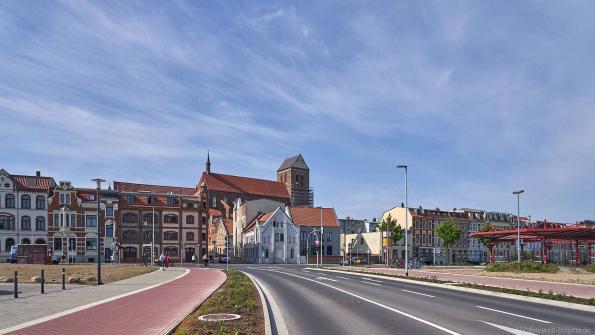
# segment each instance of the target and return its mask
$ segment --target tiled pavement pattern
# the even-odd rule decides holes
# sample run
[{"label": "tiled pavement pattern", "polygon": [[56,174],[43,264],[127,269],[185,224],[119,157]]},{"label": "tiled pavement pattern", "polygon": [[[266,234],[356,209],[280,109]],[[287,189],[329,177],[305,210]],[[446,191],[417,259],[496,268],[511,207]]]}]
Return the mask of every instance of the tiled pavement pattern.
[{"label": "tiled pavement pattern", "polygon": [[[474,284],[522,290],[528,290],[537,292],[541,289],[545,294],[551,290],[555,293],[570,295],[583,298],[591,298],[595,297],[595,285],[550,282],[534,280],[494,277],[468,275],[444,273],[433,272],[430,270],[409,270],[409,276],[422,277],[429,277],[447,281],[472,283]],[[330,269],[349,269],[357,271],[364,271],[370,273],[383,273],[390,274],[405,275],[405,269],[385,268],[366,268],[358,267],[341,266],[337,267],[327,267]]]},{"label": "tiled pavement pattern", "polygon": [[[17,331],[12,334],[164,334],[174,326],[186,315],[209,296],[225,281],[226,277],[224,273],[215,269],[194,269],[190,270],[189,274],[173,281],[150,289],[64,316],[26,328]],[[165,272],[175,273],[173,269]]]},{"label": "tiled pavement pattern", "polygon": [[[39,285],[19,284],[19,299],[14,299],[11,294],[5,295],[6,286],[12,291],[13,284],[6,284],[0,287],[3,293],[0,297],[0,333],[4,332],[1,330],[71,309],[141,289],[173,279],[185,273],[185,269],[171,268],[166,271],[157,271],[128,279],[100,286],[67,285],[67,290],[62,291],[60,285],[46,285],[46,295],[39,294]],[[193,271],[207,271],[197,269]]]}]

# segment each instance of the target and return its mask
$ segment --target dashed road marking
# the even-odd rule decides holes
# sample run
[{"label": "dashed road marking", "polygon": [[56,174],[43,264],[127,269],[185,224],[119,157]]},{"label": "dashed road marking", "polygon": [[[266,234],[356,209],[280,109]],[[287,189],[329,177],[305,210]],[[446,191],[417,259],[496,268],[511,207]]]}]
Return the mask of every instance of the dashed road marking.
[{"label": "dashed road marking", "polygon": [[431,295],[418,292],[402,289],[402,291],[406,292],[420,295],[429,297],[434,298],[436,297],[432,295]]},{"label": "dashed road marking", "polygon": [[551,322],[539,319],[521,315],[508,312],[490,308],[482,306],[477,306],[475,307],[479,308],[496,312],[500,313],[517,317],[527,319],[544,323],[550,324]]},{"label": "dashed road marking", "polygon": [[537,335],[537,334],[521,330],[508,327],[480,320],[480,322],[482,322],[489,325],[497,328],[515,335]]}]

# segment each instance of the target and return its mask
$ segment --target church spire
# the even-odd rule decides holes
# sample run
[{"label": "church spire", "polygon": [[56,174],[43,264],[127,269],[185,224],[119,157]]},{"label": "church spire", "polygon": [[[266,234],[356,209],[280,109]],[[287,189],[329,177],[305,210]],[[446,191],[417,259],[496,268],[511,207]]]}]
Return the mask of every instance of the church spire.
[{"label": "church spire", "polygon": [[206,173],[209,174],[210,174],[210,169],[211,165],[210,158],[210,153],[208,150],[206,165]]}]

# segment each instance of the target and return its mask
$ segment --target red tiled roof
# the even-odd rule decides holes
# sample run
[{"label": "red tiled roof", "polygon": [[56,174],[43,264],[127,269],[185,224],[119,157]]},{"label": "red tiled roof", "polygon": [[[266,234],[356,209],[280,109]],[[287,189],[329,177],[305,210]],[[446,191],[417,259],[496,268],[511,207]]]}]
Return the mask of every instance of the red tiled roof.
[{"label": "red tiled roof", "polygon": [[35,176],[15,175],[10,175],[13,180],[17,183],[17,187],[21,189],[33,190],[48,191],[55,186],[55,182],[53,178],[40,176],[40,177]]},{"label": "red tiled roof", "polygon": [[289,195],[284,183],[270,180],[243,177],[214,173],[209,173],[203,172],[199,184],[200,186],[204,180],[208,190],[235,193],[274,197],[279,198],[289,199]]},{"label": "red tiled roof", "polygon": [[171,193],[175,195],[193,196],[196,192],[195,188],[182,187],[141,184],[124,182],[120,182],[114,181],[114,189],[124,192],[136,192],[147,191],[153,194],[169,194]]},{"label": "red tiled roof", "polygon": [[275,212],[273,211],[265,213],[260,213],[253,218],[250,222],[243,230],[243,232],[245,232],[251,230],[258,223],[256,222],[262,223],[266,222],[272,215]]},{"label": "red tiled roof", "polygon": [[[306,226],[320,226],[321,217],[320,212],[321,212],[321,208],[299,207],[290,207],[290,211],[292,220],[294,224]],[[333,208],[322,208],[322,223],[323,227],[339,227],[338,218],[337,220],[336,214]]]}]

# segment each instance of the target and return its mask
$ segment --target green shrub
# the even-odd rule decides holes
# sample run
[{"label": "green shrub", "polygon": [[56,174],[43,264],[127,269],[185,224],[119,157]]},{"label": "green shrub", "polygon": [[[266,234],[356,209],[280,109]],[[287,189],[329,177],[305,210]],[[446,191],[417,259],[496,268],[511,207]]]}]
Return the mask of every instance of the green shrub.
[{"label": "green shrub", "polygon": [[488,264],[485,268],[486,271],[493,272],[512,272],[523,273],[521,272],[536,273],[540,272],[543,273],[555,273],[559,271],[559,266],[553,264],[549,264],[545,265],[541,263],[531,262],[511,262],[507,263],[494,263]]},{"label": "green shrub", "polygon": [[590,272],[595,273],[595,263],[592,263],[590,267]]}]

